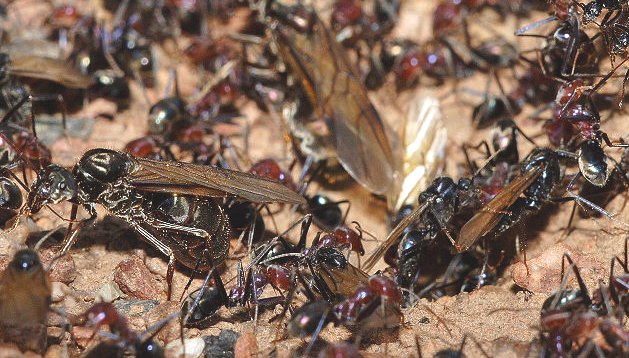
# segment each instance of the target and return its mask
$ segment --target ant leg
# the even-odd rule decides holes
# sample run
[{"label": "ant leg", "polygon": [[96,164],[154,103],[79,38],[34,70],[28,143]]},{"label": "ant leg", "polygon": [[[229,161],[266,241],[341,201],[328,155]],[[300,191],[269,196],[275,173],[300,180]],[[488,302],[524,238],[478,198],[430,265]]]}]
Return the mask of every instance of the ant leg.
[{"label": "ant leg", "polygon": [[[174,254],[171,253],[169,256],[168,268],[166,277],[168,289],[167,298],[168,302],[171,300],[172,286],[172,281],[174,273],[175,267],[175,259]],[[202,259],[198,259],[196,263],[194,268],[192,274],[183,290],[181,295],[179,301],[182,301],[183,297],[188,289],[194,278],[194,275],[199,269],[200,264]],[[208,257],[210,256],[203,255],[200,257]]]},{"label": "ant leg", "polygon": [[564,270],[565,260],[569,263],[575,275],[578,284],[581,291],[587,298],[586,306],[591,306],[591,299],[587,287],[584,282],[578,268],[568,253],[564,253],[562,257],[562,277],[564,274]]},{"label": "ant leg", "polygon": [[627,148],[629,147],[629,143],[619,142],[613,142],[610,140],[608,135],[604,132],[600,132],[600,137],[604,142],[607,146],[612,147]]},{"label": "ant leg", "polygon": [[572,231],[572,224],[575,217],[577,207],[577,203],[575,202],[574,201],[572,208],[570,217],[567,225],[565,228],[559,241],[561,241],[569,236],[569,235]]},{"label": "ant leg", "polygon": [[304,216],[304,218],[301,225],[300,238],[298,243],[296,247],[300,252],[304,250],[306,248],[307,242],[307,235],[309,230],[312,223],[313,218],[311,214],[307,214],[309,215]]},{"label": "ant leg", "polygon": [[78,232],[84,227],[88,225],[93,223],[97,218],[97,214],[95,209],[93,205],[86,205],[85,208],[89,211],[90,217],[84,220],[79,221],[75,228],[73,230],[73,225],[76,219],[77,214],[78,210],[78,204],[73,204],[71,210],[70,221],[66,235],[62,243],[62,248],[59,253],[59,255],[65,255],[74,244],[76,241]]},{"label": "ant leg", "polygon": [[[166,280],[167,284],[167,300],[171,302],[172,292],[172,282],[174,274],[176,261],[175,257],[173,253],[172,252],[169,256],[169,260],[167,270]],[[183,295],[188,287],[188,285],[186,285],[186,289],[182,292],[182,297],[183,299]]]},{"label": "ant leg", "polygon": [[538,35],[534,35],[526,34],[526,32],[538,27],[554,21],[559,20],[555,15],[553,15],[529,25],[523,27],[515,31],[514,34],[516,36],[538,37],[540,36],[544,38],[546,38],[546,36]]},{"label": "ant leg", "polygon": [[582,175],[579,171],[575,176],[568,185],[565,192],[570,196],[568,197],[551,198],[551,201],[560,202],[568,201],[573,200],[579,205],[585,205],[603,215],[613,222],[614,222],[622,226],[629,227],[629,224],[624,222],[617,219],[611,214],[604,209],[574,192],[572,191],[577,179]]}]

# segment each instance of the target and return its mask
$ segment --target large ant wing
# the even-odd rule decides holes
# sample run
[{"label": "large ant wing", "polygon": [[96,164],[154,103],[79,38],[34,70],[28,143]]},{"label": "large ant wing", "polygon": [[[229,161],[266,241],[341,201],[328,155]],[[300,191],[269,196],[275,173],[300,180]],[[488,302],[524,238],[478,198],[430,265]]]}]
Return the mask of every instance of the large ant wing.
[{"label": "large ant wing", "polygon": [[516,177],[507,185],[488,203],[468,221],[462,226],[457,242],[457,250],[461,252],[466,250],[480,238],[489,233],[498,223],[502,217],[509,208],[517,199],[542,173],[544,167],[538,167],[533,170],[531,170]]},{"label": "large ant wing", "polygon": [[69,66],[66,62],[50,58],[31,56],[12,57],[11,64],[11,72],[13,75],[37,79],[42,79],[58,83],[68,88],[81,89],[86,89],[93,83],[93,79],[74,68]]},{"label": "large ant wing", "polygon": [[416,221],[417,221],[424,212],[433,202],[429,201],[416,208],[401,220],[399,224],[390,232],[385,240],[372,254],[365,262],[365,263],[362,267],[367,273],[374,267],[377,262],[396,241],[408,226],[412,225]]},{"label": "large ant wing", "polygon": [[348,263],[346,267],[342,268],[333,268],[323,263],[319,269],[325,271],[320,273],[321,278],[323,279],[328,287],[334,294],[349,297],[356,291],[356,287],[360,287],[362,285],[367,285],[369,277],[364,271]]},{"label": "large ant wing", "polygon": [[142,190],[158,192],[167,192],[183,194],[217,197],[233,195],[248,201],[259,203],[281,202],[291,204],[305,205],[306,201],[302,196],[289,189],[285,186],[278,183],[252,174],[225,169],[217,167],[178,162],[159,161],[140,158],[135,158],[138,166],[128,177],[130,184]]},{"label": "large ant wing", "polygon": [[356,88],[361,85],[350,77],[338,76],[337,81],[346,81],[346,92],[333,94],[329,103],[331,110],[331,117],[328,121],[339,161],[347,172],[358,182],[375,194],[388,194],[393,184],[397,171],[397,161],[394,156],[382,122],[362,87],[362,92]]},{"label": "large ant wing", "polygon": [[302,31],[278,23],[273,34],[283,59],[298,79],[318,115],[326,120],[328,143],[336,149],[338,159],[346,171],[357,181],[372,192],[378,194],[386,194],[392,186],[399,163],[394,155],[382,121],[369,99],[366,90],[359,77],[352,67],[343,49],[337,44],[316,14],[309,19],[314,22],[308,31]]}]

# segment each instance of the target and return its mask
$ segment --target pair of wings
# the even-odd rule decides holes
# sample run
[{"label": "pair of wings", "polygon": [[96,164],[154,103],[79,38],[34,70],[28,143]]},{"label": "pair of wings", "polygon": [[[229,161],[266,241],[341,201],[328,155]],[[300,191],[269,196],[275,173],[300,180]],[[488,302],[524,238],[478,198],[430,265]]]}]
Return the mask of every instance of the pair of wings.
[{"label": "pair of wings", "polygon": [[[543,172],[543,167],[539,166],[516,177],[508,184],[488,203],[468,221],[464,224],[460,231],[456,244],[459,252],[465,251],[479,239],[491,232],[501,219],[505,212],[517,199]],[[421,206],[417,207],[408,215],[392,230],[384,241],[365,262],[364,268],[367,272],[371,270],[391,245],[393,245],[398,237],[403,233],[404,229],[418,220],[426,210],[430,210],[433,201],[428,201]]]},{"label": "pair of wings", "polygon": [[367,92],[358,75],[352,67],[346,54],[330,33],[314,11],[310,9],[312,23],[308,31],[296,29],[279,19],[271,26],[273,39],[277,43],[281,56],[302,86],[318,116],[326,119],[331,143],[335,150],[339,161],[347,172],[357,181],[372,192],[378,194],[388,194],[393,184],[398,165],[382,121],[368,97]]},{"label": "pair of wings", "polygon": [[171,161],[161,161],[139,158],[134,158],[136,164],[134,169],[127,178],[129,183],[140,190],[211,197],[223,197],[232,195],[245,200],[258,203],[266,203],[277,202],[300,205],[305,205],[306,201],[303,197],[281,184],[252,174],[210,166]]}]

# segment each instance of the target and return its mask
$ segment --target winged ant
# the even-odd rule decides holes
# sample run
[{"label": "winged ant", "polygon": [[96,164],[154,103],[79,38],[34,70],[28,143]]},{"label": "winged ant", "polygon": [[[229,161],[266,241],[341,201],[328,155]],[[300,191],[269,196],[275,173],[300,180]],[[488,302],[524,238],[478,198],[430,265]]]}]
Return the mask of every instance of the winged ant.
[{"label": "winged ant", "polygon": [[71,171],[55,165],[48,166],[40,172],[31,187],[24,212],[36,213],[45,205],[69,201],[73,204],[71,220],[75,220],[79,205],[87,210],[91,217],[79,222],[75,228],[70,227],[60,254],[66,253],[75,241],[78,231],[96,219],[95,203],[101,204],[112,214],[128,222],[141,236],[170,258],[167,280],[171,282],[176,260],[194,270],[206,270],[223,262],[226,257],[231,231],[229,221],[216,197],[235,197],[256,202],[268,202],[277,201],[296,204],[304,203],[303,198],[281,185],[250,174],[208,166],[137,158],[125,153],[106,149],[96,148],[85,153]]}]

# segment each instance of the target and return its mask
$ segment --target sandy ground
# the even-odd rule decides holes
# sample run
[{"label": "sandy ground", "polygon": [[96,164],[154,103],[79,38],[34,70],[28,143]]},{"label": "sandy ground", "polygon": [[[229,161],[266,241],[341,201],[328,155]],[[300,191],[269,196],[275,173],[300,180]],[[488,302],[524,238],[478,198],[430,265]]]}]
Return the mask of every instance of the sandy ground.
[{"label": "sandy ground", "polygon": [[[320,343],[361,339],[361,351],[367,355],[418,356],[419,352],[425,357],[445,348],[457,349],[464,337],[469,337],[463,351],[470,356],[478,356],[479,352],[474,340],[491,356],[534,356],[538,348],[532,343],[538,338],[539,314],[542,303],[548,295],[559,287],[562,252],[568,252],[574,258],[590,290],[596,289],[599,280],[607,281],[611,256],[622,254],[627,228],[606,218],[577,219],[569,236],[561,237],[572,208],[572,204],[551,204],[525,228],[536,226],[534,232],[526,235],[526,249],[530,271],[528,276],[521,262],[513,262],[496,285],[430,302],[422,300],[414,307],[404,310],[403,325],[395,331],[360,335],[345,328],[329,326],[322,331]],[[179,303],[166,301],[165,278],[167,260],[147,244],[137,239],[132,230],[121,225],[99,208],[100,221],[95,227],[84,230],[78,243],[70,252],[77,277],[64,283],[53,283],[56,295],[54,307],[63,308],[70,314],[78,315],[102,295],[118,299],[118,306],[127,316],[132,327],[140,331],[179,308]],[[397,95],[391,83],[371,97],[383,118],[395,128],[408,105],[419,94],[441,95],[445,125],[449,133],[444,173],[457,178],[465,168],[459,145],[488,139],[489,130],[473,130],[470,119],[471,107],[464,104],[465,100],[478,101],[474,96],[446,95],[455,89],[480,88],[485,78],[477,77],[456,83],[448,83],[439,88],[422,86]],[[96,118],[88,141],[72,136],[51,143],[55,163],[71,166],[83,151],[96,147],[121,149],[125,143],[145,132],[148,107],[138,86],[132,83],[133,101],[129,110],[116,114],[113,121]],[[232,330],[241,334],[240,347],[254,334],[257,347],[249,346],[249,354],[260,356],[286,356],[298,347],[305,347],[305,341],[286,337],[281,326],[267,322],[274,312],[262,312],[256,323],[252,320],[254,309],[222,309],[209,327],[202,329],[184,329],[184,337],[192,342],[194,337],[217,336],[223,331]],[[352,205],[348,221],[356,220],[379,239],[384,238],[389,229],[386,223],[385,203],[355,184],[341,191],[324,191],[332,197],[351,199]],[[120,292],[114,282],[114,273],[119,262],[138,256],[150,271],[156,295],[141,301]],[[430,1],[404,1],[399,23],[393,33],[419,40],[430,35]],[[8,256],[27,240],[27,233],[52,228],[63,223],[45,210],[0,239],[0,255]],[[260,112],[250,103],[243,103],[243,124],[249,125],[251,138],[279,138],[283,129],[268,115]],[[283,142],[267,145],[265,141],[252,141],[249,154],[252,161],[267,157],[282,158],[292,155]],[[193,70],[180,61],[162,58],[161,65],[177,67],[184,96],[191,95],[198,83]],[[163,343],[169,343],[168,356],[175,356],[180,348],[178,325],[173,322],[156,336]],[[626,134],[625,112],[604,123],[604,128],[613,139]],[[542,122],[525,117],[532,109],[517,118],[518,124],[532,137],[542,133]],[[607,207],[617,221],[629,221],[623,196],[618,196]],[[180,296],[190,276],[178,270],[173,281],[174,297]],[[152,101],[162,96],[167,73],[160,71],[158,87],[147,94]],[[517,24],[510,20],[501,25],[501,33],[509,39]],[[276,219],[280,228],[297,219],[297,214],[284,214]],[[232,271],[237,261],[228,260],[231,273],[225,273],[225,281],[229,288],[236,282]],[[60,205],[55,210],[67,217],[70,206]],[[62,350],[54,345],[47,354],[57,357]],[[367,256],[378,242],[366,242]],[[521,153],[526,153],[531,145],[522,142]],[[195,279],[191,287],[199,287],[202,281]],[[516,288],[516,283],[532,292],[528,293]],[[616,157],[621,151],[608,149]],[[91,105],[83,114],[94,108],[101,103]],[[536,19],[544,18],[545,14],[536,14]],[[296,240],[298,233],[292,232],[291,237]],[[247,350],[237,353],[243,358]],[[74,334],[84,337],[79,330]]]}]

